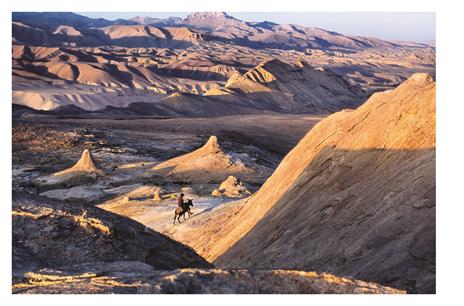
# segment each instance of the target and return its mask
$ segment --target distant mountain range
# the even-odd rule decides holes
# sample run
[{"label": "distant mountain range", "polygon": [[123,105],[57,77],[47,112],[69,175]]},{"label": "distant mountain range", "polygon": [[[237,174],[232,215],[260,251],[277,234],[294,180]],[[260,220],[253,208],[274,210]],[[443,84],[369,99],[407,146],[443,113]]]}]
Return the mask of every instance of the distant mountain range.
[{"label": "distant mountain range", "polygon": [[[185,18],[171,17],[163,19],[142,16],[111,21],[101,18],[91,18],[72,13],[13,13],[12,31],[13,103],[42,111],[49,111],[61,114],[84,114],[91,111],[96,116],[112,114],[118,116],[122,114],[176,117],[205,117],[265,113],[298,113],[327,114],[346,108],[355,108],[373,91],[392,88],[416,71],[434,74],[435,47],[411,42],[391,42],[378,39],[344,35],[322,29],[269,22],[245,22],[222,12],[192,13]],[[29,111],[21,106],[16,113],[23,115]]]},{"label": "distant mountain range", "polygon": [[[269,21],[257,22],[248,22],[237,19],[223,12],[208,12],[192,13],[184,19],[177,17],[171,17],[163,19],[148,17],[136,17],[129,19],[119,19],[112,21],[101,18],[92,18],[69,12],[14,12],[12,16],[13,22],[13,43],[52,47],[67,46],[93,47],[106,45],[126,47],[167,47],[175,46],[180,41],[193,39],[198,40],[216,41],[256,48],[269,48],[303,50],[307,48],[316,49],[350,51],[357,51],[372,48],[396,48],[412,47],[411,43],[391,42],[379,39],[345,35],[321,29],[289,24],[277,24]],[[194,34],[180,38],[173,36],[169,27],[187,28]],[[414,47],[429,47],[423,44],[414,43]]]}]

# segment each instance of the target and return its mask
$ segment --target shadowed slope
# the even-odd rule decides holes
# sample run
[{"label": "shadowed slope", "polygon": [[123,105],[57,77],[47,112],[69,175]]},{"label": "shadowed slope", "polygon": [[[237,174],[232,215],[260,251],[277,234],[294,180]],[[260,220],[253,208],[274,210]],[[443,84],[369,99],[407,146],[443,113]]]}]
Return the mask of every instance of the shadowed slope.
[{"label": "shadowed slope", "polygon": [[189,243],[208,259],[221,267],[292,268],[330,272],[388,284],[415,292],[434,292],[435,270],[435,84],[428,75],[417,73],[395,90],[374,94],[365,104],[354,111],[345,111],[334,114],[316,125],[287,156],[259,191],[248,200],[216,215],[199,236],[205,237]]},{"label": "shadowed slope", "polygon": [[146,294],[150,293],[203,294],[277,294],[344,294],[401,294],[405,292],[371,283],[350,279],[336,277],[328,274],[319,274],[311,272],[280,270],[255,271],[239,270],[199,269],[179,269],[171,271],[156,271],[149,266],[140,262],[120,261],[109,263],[98,262],[76,266],[70,266],[57,270],[44,269],[33,273],[26,273],[25,282],[13,285],[13,293],[39,294],[64,293],[70,294],[87,293],[141,293]]},{"label": "shadowed slope", "polygon": [[251,69],[241,76],[235,75],[230,78],[225,87],[243,93],[250,99],[266,101],[269,106],[273,106],[276,111],[291,112],[324,113],[328,113],[345,108],[352,108],[358,106],[360,101],[360,95],[356,92],[356,88],[350,86],[342,77],[332,73],[317,70],[310,66],[307,62],[300,60],[292,66],[277,59],[272,59],[262,63]]},{"label": "shadowed slope", "polygon": [[93,262],[111,262],[121,260],[131,260],[143,262],[157,269],[172,269],[184,267],[211,267],[208,263],[191,249],[130,219],[90,206],[85,206],[80,203],[69,203],[38,197],[25,196],[21,194],[15,194],[13,198],[12,216],[13,274],[14,278],[22,278],[23,273],[42,268],[55,268],[68,265],[80,265]]}]

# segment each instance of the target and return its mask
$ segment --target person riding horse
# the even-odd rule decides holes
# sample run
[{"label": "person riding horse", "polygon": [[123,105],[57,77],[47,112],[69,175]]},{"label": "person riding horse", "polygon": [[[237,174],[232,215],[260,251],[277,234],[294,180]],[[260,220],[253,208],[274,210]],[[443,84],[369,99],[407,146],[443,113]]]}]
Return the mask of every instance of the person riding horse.
[{"label": "person riding horse", "polygon": [[178,207],[182,207],[184,203],[183,198],[184,200],[184,195],[185,194],[181,193],[177,200],[177,203]]},{"label": "person riding horse", "polygon": [[180,218],[182,215],[184,218],[184,220],[186,220],[185,215],[185,213],[188,213],[189,217],[194,213],[190,211],[190,206],[193,206],[193,201],[190,199],[186,200],[188,201],[186,202],[183,201],[184,195],[182,192],[177,200],[178,207],[175,209],[174,223],[175,224],[176,217],[179,223],[181,223]]}]

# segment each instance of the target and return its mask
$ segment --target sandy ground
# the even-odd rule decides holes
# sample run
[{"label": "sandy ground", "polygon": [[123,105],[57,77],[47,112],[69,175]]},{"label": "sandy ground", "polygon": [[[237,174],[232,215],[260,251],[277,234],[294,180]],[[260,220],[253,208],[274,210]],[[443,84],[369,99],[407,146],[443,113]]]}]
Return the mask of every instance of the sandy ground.
[{"label": "sandy ground", "polygon": [[195,226],[199,226],[197,221],[202,221],[201,217],[212,212],[214,209],[219,208],[225,204],[233,202],[237,200],[232,198],[220,198],[208,196],[202,196],[190,194],[185,197],[193,200],[194,205],[191,209],[192,215],[185,218],[181,217],[181,223],[173,223],[174,212],[177,206],[176,199],[167,199],[155,204],[152,199],[148,198],[143,200],[134,200],[124,203],[121,201],[114,203],[102,204],[97,206],[106,210],[120,214],[135,220],[154,230],[170,236],[178,230],[187,231]]}]

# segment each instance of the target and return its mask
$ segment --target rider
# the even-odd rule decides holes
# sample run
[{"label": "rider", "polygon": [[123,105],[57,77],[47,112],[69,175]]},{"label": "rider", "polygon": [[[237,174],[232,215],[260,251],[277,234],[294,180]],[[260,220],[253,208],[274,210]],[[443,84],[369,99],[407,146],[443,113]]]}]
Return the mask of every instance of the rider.
[{"label": "rider", "polygon": [[182,193],[181,193],[177,200],[177,203],[178,207],[182,208],[184,203],[183,198],[184,198],[184,194]]}]

